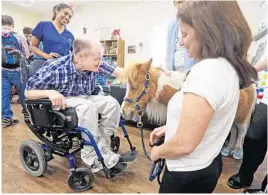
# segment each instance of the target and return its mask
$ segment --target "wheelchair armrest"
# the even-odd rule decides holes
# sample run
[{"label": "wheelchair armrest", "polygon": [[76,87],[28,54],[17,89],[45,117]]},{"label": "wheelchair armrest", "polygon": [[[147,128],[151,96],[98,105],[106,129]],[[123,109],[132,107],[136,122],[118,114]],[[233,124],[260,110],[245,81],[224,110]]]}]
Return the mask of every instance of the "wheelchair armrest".
[{"label": "wheelchair armrest", "polygon": [[44,99],[34,99],[36,100],[29,99],[25,99],[25,104],[31,105],[36,104],[40,104],[50,106],[52,106],[52,104],[51,100],[47,98],[42,98]]},{"label": "wheelchair armrest", "polygon": [[59,128],[64,128],[66,120],[66,116],[61,112],[53,110],[48,111],[54,114],[58,117],[59,117],[59,124],[53,126]]},{"label": "wheelchair armrest", "polygon": [[98,95],[100,92],[102,90],[100,85],[95,85],[94,92],[93,90],[92,95]]}]

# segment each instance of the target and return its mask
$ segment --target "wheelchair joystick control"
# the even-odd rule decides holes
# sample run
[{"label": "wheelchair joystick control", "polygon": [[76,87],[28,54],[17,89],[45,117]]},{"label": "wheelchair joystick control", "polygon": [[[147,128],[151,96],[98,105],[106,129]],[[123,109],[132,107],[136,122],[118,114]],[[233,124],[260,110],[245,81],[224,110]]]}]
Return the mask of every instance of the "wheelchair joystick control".
[{"label": "wheelchair joystick control", "polygon": [[72,144],[73,148],[79,147],[80,145],[79,139],[77,137],[73,137],[75,138],[72,138]]}]

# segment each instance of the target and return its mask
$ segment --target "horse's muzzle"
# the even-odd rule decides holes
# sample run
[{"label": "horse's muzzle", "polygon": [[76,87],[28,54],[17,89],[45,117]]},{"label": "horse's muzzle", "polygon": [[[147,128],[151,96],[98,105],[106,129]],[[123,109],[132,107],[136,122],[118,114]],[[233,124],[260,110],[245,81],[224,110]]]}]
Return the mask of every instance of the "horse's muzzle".
[{"label": "horse's muzzle", "polygon": [[124,110],[126,109],[121,108],[121,112],[122,116],[125,120],[132,120],[134,116],[134,111],[128,110]]}]

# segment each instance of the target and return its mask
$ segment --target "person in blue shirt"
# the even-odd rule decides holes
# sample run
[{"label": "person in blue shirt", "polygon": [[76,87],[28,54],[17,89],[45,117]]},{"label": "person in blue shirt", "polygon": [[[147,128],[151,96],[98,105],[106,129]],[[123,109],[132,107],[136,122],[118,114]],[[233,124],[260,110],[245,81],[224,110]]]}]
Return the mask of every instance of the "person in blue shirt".
[{"label": "person in blue shirt", "polygon": [[[168,29],[167,46],[167,53],[166,60],[167,66],[166,68],[170,71],[179,71],[181,72],[189,70],[196,62],[196,60],[192,58],[189,58],[187,51],[187,49],[179,44],[180,40],[179,40],[181,36],[180,35],[179,24],[177,19],[175,19],[170,22]],[[174,0],[173,2],[175,10],[178,10],[180,6],[183,2],[183,0]]]},{"label": "person in blue shirt", "polygon": [[[66,29],[66,26],[70,21],[73,15],[73,10],[68,4],[61,3],[53,7],[53,14],[52,21],[43,21],[39,22],[32,32],[31,51],[45,60],[55,58],[62,56],[68,55],[70,50],[72,50],[72,46],[74,39],[73,35],[70,31]],[[40,50],[39,45],[41,41],[43,45],[43,50]]]}]

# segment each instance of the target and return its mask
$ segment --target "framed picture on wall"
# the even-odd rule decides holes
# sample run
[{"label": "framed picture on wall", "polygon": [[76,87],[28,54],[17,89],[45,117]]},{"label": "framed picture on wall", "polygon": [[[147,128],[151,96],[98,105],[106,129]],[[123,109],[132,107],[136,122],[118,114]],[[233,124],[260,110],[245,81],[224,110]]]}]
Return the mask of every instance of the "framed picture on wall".
[{"label": "framed picture on wall", "polygon": [[128,54],[132,54],[136,53],[136,46],[134,45],[130,46],[128,46]]}]

